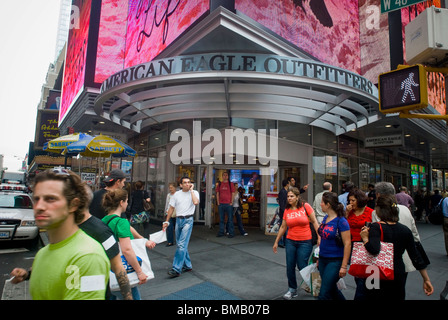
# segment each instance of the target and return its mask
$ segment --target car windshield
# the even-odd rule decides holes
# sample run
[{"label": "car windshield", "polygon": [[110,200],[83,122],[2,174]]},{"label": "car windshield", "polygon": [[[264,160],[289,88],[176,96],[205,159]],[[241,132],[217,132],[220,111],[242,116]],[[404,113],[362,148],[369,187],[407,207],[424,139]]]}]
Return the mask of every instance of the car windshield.
[{"label": "car windshield", "polygon": [[0,207],[5,208],[15,208],[28,209],[32,209],[32,204],[31,199],[30,197],[25,195],[9,194],[0,194]]}]

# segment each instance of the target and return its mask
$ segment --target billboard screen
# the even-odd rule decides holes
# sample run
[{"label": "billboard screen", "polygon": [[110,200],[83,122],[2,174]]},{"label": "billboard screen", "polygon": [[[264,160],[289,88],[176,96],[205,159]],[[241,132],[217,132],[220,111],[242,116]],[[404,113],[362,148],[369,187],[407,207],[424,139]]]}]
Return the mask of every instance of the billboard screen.
[{"label": "billboard screen", "polygon": [[288,0],[269,1],[247,0],[235,0],[235,9],[284,38],[305,52],[324,63],[343,68],[360,74],[361,69],[360,54],[360,33],[358,1],[343,0],[310,1]]},{"label": "billboard screen", "polygon": [[76,26],[70,29],[68,39],[64,77],[59,118],[59,124],[63,121],[70,110],[77,97],[85,87],[99,87],[111,75],[121,70],[134,65],[151,61],[210,9],[208,0],[104,0],[100,1],[84,0],[73,0],[72,9],[71,23],[76,18]]},{"label": "billboard screen", "polygon": [[151,61],[176,39],[199,18],[209,10],[209,0],[118,0],[103,0],[102,3],[98,42],[97,59],[95,73],[95,83],[101,84],[111,75],[123,69],[139,64]]},{"label": "billboard screen", "polygon": [[79,9],[79,15],[75,19],[79,19],[79,27],[71,28],[69,31],[66,56],[64,70],[64,76],[59,117],[59,124],[64,119],[76,97],[83,89],[85,81],[86,69],[87,51],[90,22],[92,0],[73,0],[73,6]]}]

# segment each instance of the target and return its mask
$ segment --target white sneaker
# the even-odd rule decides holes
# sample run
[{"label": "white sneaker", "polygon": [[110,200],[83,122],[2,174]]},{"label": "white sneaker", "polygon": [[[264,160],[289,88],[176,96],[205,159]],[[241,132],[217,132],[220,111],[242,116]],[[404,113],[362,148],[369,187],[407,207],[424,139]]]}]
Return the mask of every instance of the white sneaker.
[{"label": "white sneaker", "polygon": [[295,292],[288,291],[288,292],[284,294],[283,298],[286,300],[290,300],[295,297],[297,297],[297,293]]}]

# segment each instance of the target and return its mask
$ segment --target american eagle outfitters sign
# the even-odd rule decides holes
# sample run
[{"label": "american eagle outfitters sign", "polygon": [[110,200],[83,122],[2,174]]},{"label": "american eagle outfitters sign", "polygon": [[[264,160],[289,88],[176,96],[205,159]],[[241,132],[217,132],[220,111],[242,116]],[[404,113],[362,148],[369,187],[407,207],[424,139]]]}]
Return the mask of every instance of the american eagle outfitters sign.
[{"label": "american eagle outfitters sign", "polygon": [[224,54],[203,54],[173,57],[157,60],[131,67],[118,72],[111,76],[102,84],[101,94],[117,86],[128,83],[144,79],[184,73],[215,71],[257,72],[310,78],[328,81],[347,86],[363,91],[375,97],[378,97],[378,91],[375,85],[365,78],[355,73],[336,67],[310,60],[270,55],[233,53],[228,53]]}]

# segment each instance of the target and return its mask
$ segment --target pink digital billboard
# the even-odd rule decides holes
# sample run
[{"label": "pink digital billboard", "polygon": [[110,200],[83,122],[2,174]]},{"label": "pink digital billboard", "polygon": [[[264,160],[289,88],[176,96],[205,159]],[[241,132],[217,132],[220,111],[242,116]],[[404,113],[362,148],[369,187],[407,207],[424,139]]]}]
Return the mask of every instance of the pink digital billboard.
[{"label": "pink digital billboard", "polygon": [[346,0],[313,0],[309,1],[295,0],[279,0],[275,1],[265,0],[235,0],[235,9],[266,27],[322,62],[360,73],[361,67],[359,50],[360,42],[360,33],[358,7],[358,1]]},{"label": "pink digital billboard", "polygon": [[209,10],[209,0],[172,0],[131,0],[129,4],[128,25],[126,41],[126,49],[125,68],[129,67],[152,60],[179,36],[183,32],[205,13]]},{"label": "pink digital billboard", "polygon": [[102,2],[97,61],[95,73],[95,83],[102,83],[111,75],[123,69],[152,60],[177,38],[183,32],[205,13],[209,10],[209,0],[103,0]]},{"label": "pink digital billboard", "polygon": [[59,116],[59,122],[60,124],[67,114],[75,98],[82,90],[85,82],[86,68],[88,37],[90,24],[90,20],[92,0],[74,0],[72,5],[79,7],[79,17],[75,17],[79,20],[79,27],[70,29],[68,39],[64,71],[64,77],[61,98],[61,104]]},{"label": "pink digital billboard", "polygon": [[79,18],[75,15],[71,19],[79,19],[79,27],[72,28],[69,33],[59,120],[62,121],[68,113],[79,93],[86,87],[100,87],[103,81],[113,74],[132,65],[151,61],[210,9],[208,0],[104,0],[100,1],[84,0],[73,0],[73,6],[79,9]]}]

